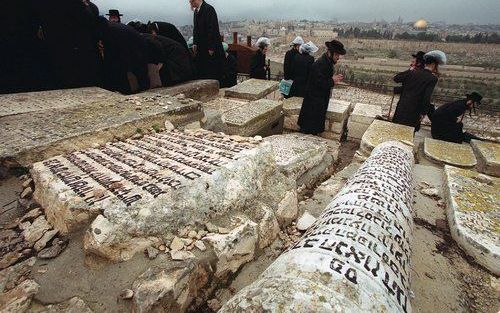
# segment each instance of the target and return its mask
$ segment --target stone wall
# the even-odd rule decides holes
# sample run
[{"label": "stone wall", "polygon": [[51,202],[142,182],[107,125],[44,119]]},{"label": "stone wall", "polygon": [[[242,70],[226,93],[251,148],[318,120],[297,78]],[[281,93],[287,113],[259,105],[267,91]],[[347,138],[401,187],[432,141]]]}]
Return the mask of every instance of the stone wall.
[{"label": "stone wall", "polygon": [[300,241],[282,255],[251,285],[243,289],[222,308],[220,312],[251,312],[270,311],[291,312],[382,312],[411,312],[410,301],[410,261],[413,221],[411,216],[412,206],[412,180],[413,156],[412,150],[400,143],[388,142],[377,147],[371,156],[349,181]]}]

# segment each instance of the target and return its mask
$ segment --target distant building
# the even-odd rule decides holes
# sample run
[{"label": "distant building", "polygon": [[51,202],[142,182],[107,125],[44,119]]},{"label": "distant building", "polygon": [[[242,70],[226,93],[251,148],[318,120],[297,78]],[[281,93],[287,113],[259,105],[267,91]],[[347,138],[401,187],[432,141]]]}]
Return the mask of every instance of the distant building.
[{"label": "distant building", "polygon": [[328,41],[338,37],[338,32],[336,32],[332,30],[312,30],[311,35],[311,36],[323,41]]}]

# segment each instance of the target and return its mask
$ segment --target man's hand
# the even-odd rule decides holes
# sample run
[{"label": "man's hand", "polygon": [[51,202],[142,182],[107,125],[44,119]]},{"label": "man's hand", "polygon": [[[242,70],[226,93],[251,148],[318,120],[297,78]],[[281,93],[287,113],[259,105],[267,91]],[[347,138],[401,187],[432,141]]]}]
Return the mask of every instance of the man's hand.
[{"label": "man's hand", "polygon": [[212,56],[214,55],[215,51],[213,50],[208,50],[209,55]]},{"label": "man's hand", "polygon": [[344,79],[344,76],[340,74],[338,75],[334,75],[332,78],[335,84],[339,83],[340,82]]},{"label": "man's hand", "polygon": [[192,46],[193,54],[195,57],[197,53],[197,45],[194,45]]}]

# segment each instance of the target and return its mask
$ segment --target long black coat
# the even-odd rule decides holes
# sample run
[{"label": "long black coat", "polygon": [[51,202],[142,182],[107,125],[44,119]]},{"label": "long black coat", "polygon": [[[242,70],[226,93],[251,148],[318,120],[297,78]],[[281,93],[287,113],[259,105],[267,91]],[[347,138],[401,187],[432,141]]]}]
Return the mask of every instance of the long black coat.
[{"label": "long black coat", "polygon": [[266,79],[266,55],[260,49],[252,56],[251,60],[250,77],[251,78],[262,79]]},{"label": "long black coat", "polygon": [[[217,14],[214,8],[203,0],[203,2],[198,13],[194,12],[193,44],[197,46],[197,53],[195,58],[195,62],[199,77],[206,79],[221,79],[224,66],[224,60],[225,56],[221,40]],[[214,51],[214,54],[210,57],[209,50]]]},{"label": "long black coat", "polygon": [[303,101],[299,117],[298,124],[302,133],[311,134],[318,134],[324,132],[325,119],[330,97],[331,89],[335,86],[332,78],[334,71],[334,66],[333,61],[324,54],[311,66],[310,74],[308,79],[306,96]]},{"label": "long black coat", "polygon": [[237,61],[236,57],[231,54],[227,54],[229,55],[226,58],[226,65],[221,84],[221,88],[228,88],[236,85],[237,83]]},{"label": "long black coat", "polygon": [[39,24],[43,30],[44,44],[47,49],[48,61],[53,72],[53,88],[62,88],[91,86],[99,83],[100,67],[99,53],[97,46],[97,17],[85,6],[81,0],[52,0],[48,1],[35,1],[35,11],[39,20]]},{"label": "long black coat", "polygon": [[417,69],[415,70],[408,70],[398,74],[394,77],[394,81],[398,83],[402,83],[402,90],[399,101],[397,105],[393,120],[394,123],[396,123],[418,128],[420,124],[421,115],[426,115],[431,106],[430,100],[434,89],[438,80],[436,76],[432,74],[432,72],[426,69]]},{"label": "long black coat", "polygon": [[294,58],[292,64],[294,76],[293,78],[293,82],[290,93],[289,97],[305,97],[307,88],[307,82],[311,68],[314,63],[314,57],[308,54],[297,54]]},{"label": "long black coat", "polygon": [[284,60],[284,67],[283,65],[284,71],[284,79],[287,80],[293,80],[294,78],[293,64],[294,58],[295,56],[301,54],[297,51],[298,50],[293,48],[286,52]]},{"label": "long black coat", "polygon": [[126,73],[131,73],[136,76],[139,87],[139,91],[149,89],[150,84],[147,65],[148,63],[146,42],[144,37],[132,27],[119,23],[106,23],[103,29],[104,60],[105,76],[105,87],[110,90],[117,91],[127,94],[132,92]]},{"label": "long black coat", "polygon": [[433,113],[432,118],[431,132],[434,139],[458,143],[462,143],[464,140],[463,123],[456,120],[468,110],[467,104],[467,100],[464,99],[442,105]]},{"label": "long black coat", "polygon": [[157,25],[158,31],[158,35],[168,38],[169,38],[177,42],[187,49],[188,49],[187,43],[185,39],[180,32],[173,24],[165,22],[161,22],[155,21],[157,22],[152,22]]},{"label": "long black coat", "polygon": [[[171,39],[159,35],[155,37],[149,34],[143,34],[146,40],[148,46],[149,62],[157,64],[159,63],[163,63],[163,68],[159,71],[163,86],[169,86],[189,80],[193,79],[195,74],[194,67],[192,62],[190,53],[179,43]],[[158,55],[153,56],[153,53],[156,54],[156,49],[159,49]],[[152,51],[151,47],[157,48]]]}]

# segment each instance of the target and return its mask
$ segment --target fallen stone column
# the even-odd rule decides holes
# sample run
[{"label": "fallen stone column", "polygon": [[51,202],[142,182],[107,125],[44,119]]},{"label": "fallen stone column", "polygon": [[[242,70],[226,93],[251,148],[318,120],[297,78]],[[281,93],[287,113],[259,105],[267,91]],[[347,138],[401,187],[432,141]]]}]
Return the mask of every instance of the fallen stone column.
[{"label": "fallen stone column", "polygon": [[412,235],[413,222],[411,217],[412,195],[412,169],[414,161],[411,148],[394,141],[381,144],[373,152],[371,156],[338,194],[301,240],[282,255],[251,285],[243,289],[230,300],[219,312],[403,312],[411,312],[410,301],[410,243]]}]

